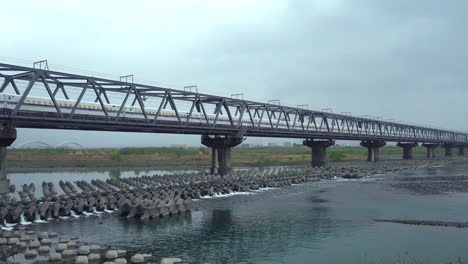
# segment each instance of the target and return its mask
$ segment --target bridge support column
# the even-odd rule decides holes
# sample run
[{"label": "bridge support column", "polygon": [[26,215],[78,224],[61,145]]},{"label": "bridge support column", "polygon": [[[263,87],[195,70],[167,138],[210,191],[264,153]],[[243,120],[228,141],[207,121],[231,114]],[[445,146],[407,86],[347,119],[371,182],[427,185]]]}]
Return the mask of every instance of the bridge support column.
[{"label": "bridge support column", "polygon": [[451,144],[444,144],[445,154],[446,157],[448,157],[452,156],[453,153],[452,150],[454,146]]},{"label": "bridge support column", "polygon": [[403,149],[403,159],[405,160],[409,160],[413,159],[413,148],[419,145],[415,142],[409,143],[404,143],[400,142],[396,144]]},{"label": "bridge support column", "polygon": [[430,159],[436,158],[435,157],[435,149],[439,146],[438,144],[430,143],[425,143],[421,145],[426,148],[426,157]]},{"label": "bridge support column", "polygon": [[466,146],[460,145],[462,146],[458,146],[458,156],[464,156],[464,147]]},{"label": "bridge support column", "polygon": [[211,137],[207,135],[202,135],[201,139],[201,143],[206,146],[212,148],[212,162],[210,170],[210,173],[214,175],[225,175],[232,171],[231,162],[231,148],[237,146],[242,142],[242,138],[226,136],[217,136]]},{"label": "bridge support column", "polygon": [[217,175],[218,173],[218,149],[214,148],[211,148],[212,154],[212,161],[210,170],[210,174],[213,175]]},{"label": "bridge support column", "polygon": [[304,145],[312,149],[312,159],[311,163],[312,167],[321,167],[325,165],[326,163],[326,149],[331,146],[335,144],[335,141],[331,140],[321,140],[307,139],[303,141]]},{"label": "bridge support column", "polygon": [[386,142],[385,141],[377,140],[365,140],[361,142],[360,145],[367,148],[368,150],[368,159],[366,159],[370,162],[375,162],[381,159],[380,158],[379,148],[385,146],[386,144]]},{"label": "bridge support column", "polygon": [[10,183],[9,179],[7,179],[7,147],[9,146],[16,140],[17,132],[15,127],[8,125],[2,125],[0,128],[0,196],[3,196],[9,193]]}]

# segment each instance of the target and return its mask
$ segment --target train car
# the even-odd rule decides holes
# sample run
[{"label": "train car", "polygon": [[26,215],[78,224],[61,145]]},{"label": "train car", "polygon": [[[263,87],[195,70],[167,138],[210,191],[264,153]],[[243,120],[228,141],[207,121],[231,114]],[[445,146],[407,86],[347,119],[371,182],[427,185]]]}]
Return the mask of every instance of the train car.
[{"label": "train car", "polygon": [[[46,97],[28,96],[25,100],[21,108],[22,111],[48,112],[55,113],[56,110],[51,99]],[[100,103],[83,101],[77,106],[74,115],[100,116],[105,116]],[[125,106],[120,113],[120,117],[134,119],[144,119],[144,115],[140,107],[134,106]],[[279,123],[277,118],[272,118],[272,123],[274,128],[284,129],[288,128],[288,123],[290,128],[294,127],[295,130],[302,130],[302,125],[297,119],[295,125],[292,119],[287,123],[285,117],[279,119]],[[17,95],[2,93],[0,97],[3,108],[14,109],[22,96]],[[62,113],[71,113],[76,103],[74,100],[57,99],[56,101]],[[163,109],[158,116],[158,120],[174,121],[178,121],[175,111],[171,110]],[[203,113],[193,112],[189,120],[189,123],[203,124],[207,122]],[[120,109],[120,105],[110,104],[104,104],[105,109],[110,117],[116,117]],[[254,123],[261,128],[271,128],[270,122],[265,115],[259,125],[259,118],[253,118]],[[231,125],[228,115],[219,114],[216,123],[220,125]],[[149,119],[154,119],[157,112],[157,108],[145,107],[146,113]],[[241,123],[245,127],[252,127],[251,119],[244,116]],[[186,121],[189,112],[179,111],[179,116],[181,120]],[[216,114],[208,114],[207,119],[212,123],[216,118]],[[330,125],[331,131],[338,131],[338,126],[334,123]],[[234,124],[238,124],[239,116],[232,116]],[[322,131],[327,131],[327,124],[322,124]],[[309,128],[312,129],[312,123]]]}]

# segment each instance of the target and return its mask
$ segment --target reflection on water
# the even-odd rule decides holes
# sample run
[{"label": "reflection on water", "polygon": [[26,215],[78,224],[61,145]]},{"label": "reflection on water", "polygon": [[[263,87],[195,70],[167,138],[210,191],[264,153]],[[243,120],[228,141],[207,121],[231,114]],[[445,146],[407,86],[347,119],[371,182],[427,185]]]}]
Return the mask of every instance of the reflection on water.
[{"label": "reflection on water", "polygon": [[[109,178],[112,179],[119,179],[121,176],[121,171],[119,170],[110,170],[109,173]],[[140,173],[136,174],[137,175]]]},{"label": "reflection on water", "polygon": [[[456,260],[457,256],[467,258],[468,230],[442,227],[411,226],[388,223],[374,223],[373,219],[386,218],[421,219],[456,221],[467,221],[468,213],[465,209],[468,195],[464,194],[438,195],[420,195],[392,189],[386,183],[392,175],[388,175],[360,181],[325,181],[257,192],[253,195],[238,195],[224,198],[204,199],[195,202],[195,211],[189,214],[144,221],[120,218],[106,214],[81,218],[77,220],[57,221],[48,225],[33,225],[38,229],[52,230],[78,236],[85,241],[127,248],[135,252],[149,252],[158,257],[170,256],[179,257],[191,263],[362,263],[363,256],[369,260],[394,260],[407,254],[428,263],[438,263]],[[457,175],[468,172],[468,167],[459,166],[450,168],[435,168],[401,173],[392,176]]]}]

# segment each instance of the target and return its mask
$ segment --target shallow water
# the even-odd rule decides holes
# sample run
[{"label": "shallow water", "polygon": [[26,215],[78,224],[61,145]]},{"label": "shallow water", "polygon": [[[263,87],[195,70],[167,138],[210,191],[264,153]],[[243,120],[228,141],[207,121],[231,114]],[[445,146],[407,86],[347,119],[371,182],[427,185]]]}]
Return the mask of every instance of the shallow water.
[{"label": "shallow water", "polygon": [[[348,180],[338,179],[285,187],[280,189],[264,190],[246,194],[196,200],[194,204],[196,209],[190,214],[145,221],[123,219],[108,213],[74,219],[51,221],[47,224],[33,224],[27,227],[43,230],[57,231],[80,237],[82,241],[104,244],[125,248],[140,252],[149,252],[156,256],[170,256],[179,257],[191,263],[365,263],[372,260],[394,260],[411,256],[428,263],[438,263],[456,260],[458,256],[468,259],[468,229],[445,227],[416,226],[388,223],[375,223],[373,219],[395,218],[452,221],[467,221],[468,217],[468,194],[462,193],[443,195],[421,195],[391,188],[387,183],[394,181],[396,176],[437,176],[460,175],[468,172],[468,166],[459,165],[450,167],[441,167],[383,175],[379,175],[359,180]],[[42,175],[29,174],[28,180]],[[20,183],[16,178],[12,174],[12,181]]]}]

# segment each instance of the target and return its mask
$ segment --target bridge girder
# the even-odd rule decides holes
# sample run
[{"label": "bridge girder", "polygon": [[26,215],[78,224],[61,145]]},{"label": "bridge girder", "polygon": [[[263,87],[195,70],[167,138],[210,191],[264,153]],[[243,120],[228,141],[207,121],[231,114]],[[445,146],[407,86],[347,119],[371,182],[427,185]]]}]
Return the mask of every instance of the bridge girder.
[{"label": "bridge girder", "polygon": [[[241,132],[246,136],[282,137],[287,138],[313,138],[353,140],[377,140],[401,142],[444,143],[468,144],[468,134],[455,131],[354,116],[280,105],[212,95],[195,92],[107,79],[0,63],[0,92],[4,92],[7,87],[11,87],[22,98],[13,110],[0,108],[0,120],[13,123],[19,127],[62,129],[76,129],[89,130],[150,132],[225,135],[237,135]],[[52,101],[56,112],[44,114],[21,110],[25,100],[33,87],[40,86]],[[95,97],[94,101],[100,103],[103,117],[96,117],[85,116],[75,113],[86,91],[94,92]],[[71,113],[64,113],[56,100],[60,92],[69,100],[69,89],[79,90],[80,94],[76,100]],[[141,119],[122,117],[123,108],[131,105],[138,107],[141,111]],[[124,98],[122,102],[116,103],[118,111],[115,117],[108,114],[104,104],[112,104],[115,93]],[[175,113],[176,121],[160,120],[161,111],[168,107]],[[205,118],[197,125],[189,121],[194,118],[194,113],[203,114]],[[153,108],[157,110],[152,118],[146,109],[153,101],[159,102]],[[182,117],[179,105],[186,102],[191,106]],[[18,82],[27,82],[26,88],[18,89]],[[210,113],[208,108],[213,108],[214,119],[207,118]],[[226,115],[228,120],[221,124],[220,115]],[[280,127],[280,120],[287,125]],[[241,121],[248,120],[247,124]]]}]

